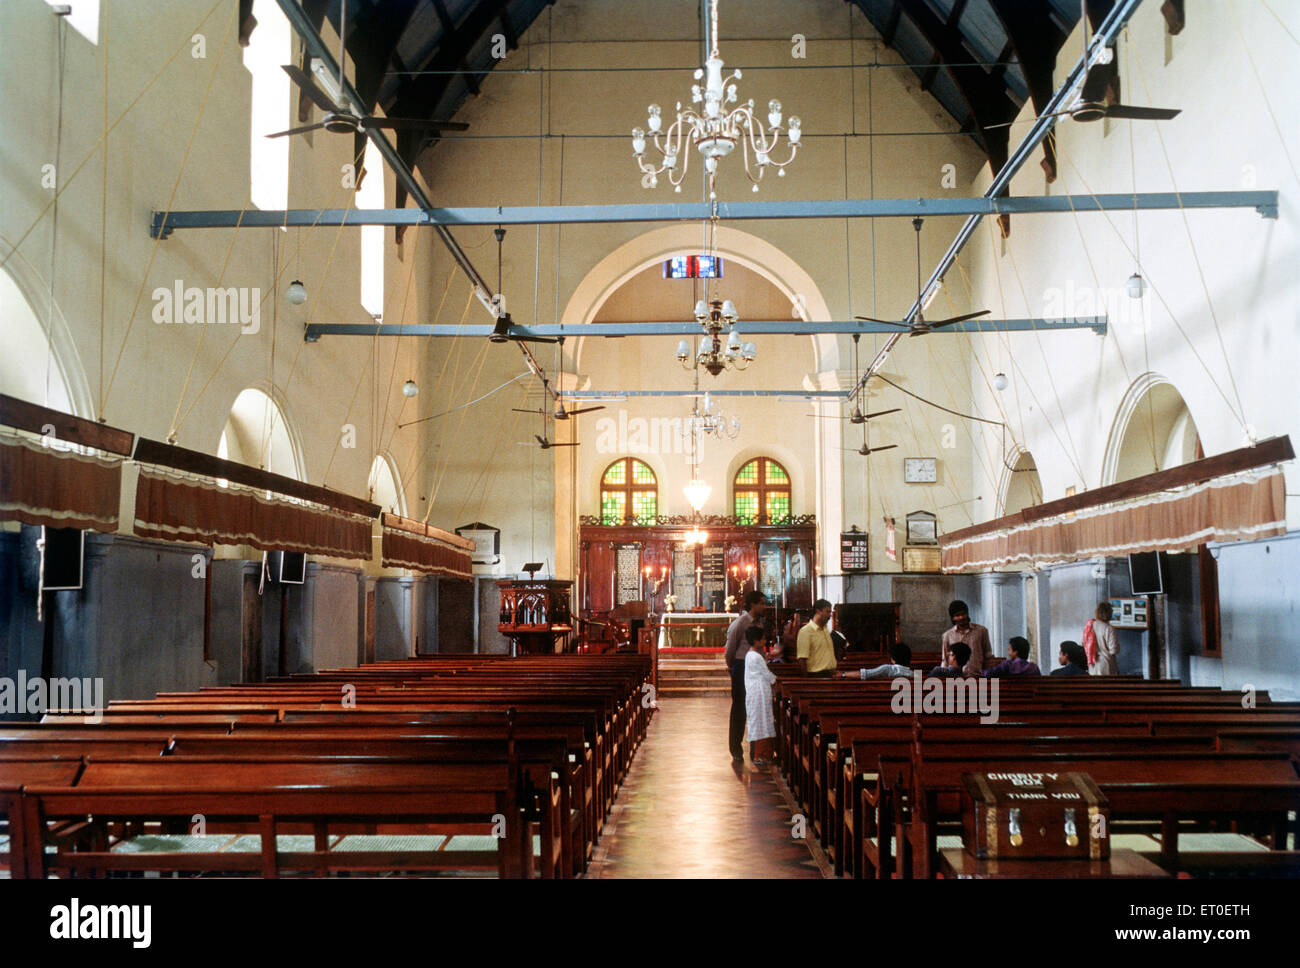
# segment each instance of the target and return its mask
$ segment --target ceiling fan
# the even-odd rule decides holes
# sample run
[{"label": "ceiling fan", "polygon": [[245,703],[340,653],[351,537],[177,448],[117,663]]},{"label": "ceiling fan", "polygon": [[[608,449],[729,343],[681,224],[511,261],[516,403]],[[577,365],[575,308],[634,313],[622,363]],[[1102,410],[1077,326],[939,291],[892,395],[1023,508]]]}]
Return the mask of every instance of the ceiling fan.
[{"label": "ceiling fan", "polygon": [[917,308],[916,318],[910,323],[881,320],[863,316],[856,316],[855,319],[895,326],[908,330],[910,337],[925,335],[936,329],[990,314],[991,310],[984,310],[932,322],[925,321],[921,310],[922,296],[921,272],[920,237],[923,220],[917,216],[912,222],[916,235],[917,295]]},{"label": "ceiling fan", "polygon": [[558,447],[575,447],[579,446],[579,442],[553,442],[548,440],[545,436],[539,435],[534,435],[534,439],[537,440],[542,450]]},{"label": "ceiling fan", "polygon": [[899,445],[886,445],[878,447],[868,447],[865,443],[859,448],[839,448],[844,451],[856,453],[862,456],[868,456],[873,453],[890,449],[894,449]]},{"label": "ceiling fan", "polygon": [[561,338],[555,337],[523,336],[512,332],[514,325],[511,315],[504,310],[504,299],[501,292],[502,280],[502,244],[507,231],[499,226],[494,231],[498,244],[498,280],[497,293],[491,298],[498,314],[493,330],[488,336],[489,341],[494,343],[517,342],[527,342],[554,344],[562,342]]},{"label": "ceiling fan", "polygon": [[864,414],[856,403],[848,419],[837,415],[823,414],[806,414],[806,416],[822,419],[835,420],[847,419],[853,424],[863,424],[874,418],[898,412],[902,409],[896,408]]},{"label": "ceiling fan", "polygon": [[[442,120],[379,117],[361,114],[354,109],[346,95],[344,70],[346,57],[344,42],[346,35],[346,2],[341,5],[339,32],[340,41],[339,74],[336,85],[333,77],[321,70],[312,74],[295,65],[282,65],[283,69],[306,96],[325,113],[322,121],[309,125],[297,127],[267,135],[268,139],[289,136],[322,128],[332,133],[357,133],[372,129],[426,130],[432,133],[467,130],[467,124]],[[328,95],[316,85],[317,76],[331,89]]]},{"label": "ceiling fan", "polygon": [[[1173,119],[1181,113],[1181,109],[1165,109],[1106,103],[1107,92],[1113,79],[1117,78],[1117,68],[1113,66],[1115,52],[1109,47],[1103,47],[1088,67],[1077,97],[1068,108],[1041,117],[1057,117],[1068,116],[1078,122],[1093,122],[1103,118],[1158,121]],[[1090,44],[1089,26],[1085,0],[1081,17],[1085,58]],[[986,126],[990,128],[1011,126],[1015,121]]]},{"label": "ceiling fan", "polygon": [[[605,409],[604,405],[573,410],[566,410],[562,400],[557,397],[556,408],[550,415],[554,420],[565,420],[578,415]],[[562,373],[562,353],[563,337],[559,337],[556,341],[559,345],[557,370],[560,375],[559,385],[563,386]],[[528,409],[512,408],[514,412],[531,413],[546,415],[548,411],[537,409]]]}]

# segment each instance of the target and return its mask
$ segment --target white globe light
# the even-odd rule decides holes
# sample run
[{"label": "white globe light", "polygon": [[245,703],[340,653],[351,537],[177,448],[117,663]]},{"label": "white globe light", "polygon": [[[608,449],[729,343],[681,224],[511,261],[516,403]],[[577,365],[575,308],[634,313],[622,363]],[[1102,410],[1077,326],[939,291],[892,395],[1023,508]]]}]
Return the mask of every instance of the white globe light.
[{"label": "white globe light", "polygon": [[1126,284],[1127,292],[1130,298],[1135,299],[1141,299],[1144,293],[1146,287],[1146,283],[1140,273],[1135,272],[1128,279]]},{"label": "white globe light", "polygon": [[418,394],[419,390],[417,383],[412,380],[407,380],[402,387],[402,394],[408,398],[413,398]]},{"label": "white globe light", "polygon": [[994,386],[999,391],[1005,390],[1009,384],[1009,381],[1007,377],[1004,373],[998,372],[994,378]]},{"label": "white globe light", "polygon": [[676,355],[679,361],[684,361],[689,358],[690,348],[688,341],[684,339],[677,344]]},{"label": "white globe light", "polygon": [[299,280],[293,280],[287,288],[285,294],[286,298],[291,304],[300,305],[306,302],[307,298],[307,291],[303,283]]}]

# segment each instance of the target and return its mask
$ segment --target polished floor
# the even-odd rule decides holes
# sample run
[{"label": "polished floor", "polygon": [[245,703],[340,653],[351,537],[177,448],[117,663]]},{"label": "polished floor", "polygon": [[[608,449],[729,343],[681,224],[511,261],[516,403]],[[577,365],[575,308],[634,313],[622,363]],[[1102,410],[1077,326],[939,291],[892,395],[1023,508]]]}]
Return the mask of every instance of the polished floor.
[{"label": "polished floor", "polygon": [[663,698],[617,798],[587,875],[596,878],[821,878],[826,867],[824,856],[811,840],[793,838],[795,809],[775,770],[732,763],[727,748],[729,699],[720,697]]}]

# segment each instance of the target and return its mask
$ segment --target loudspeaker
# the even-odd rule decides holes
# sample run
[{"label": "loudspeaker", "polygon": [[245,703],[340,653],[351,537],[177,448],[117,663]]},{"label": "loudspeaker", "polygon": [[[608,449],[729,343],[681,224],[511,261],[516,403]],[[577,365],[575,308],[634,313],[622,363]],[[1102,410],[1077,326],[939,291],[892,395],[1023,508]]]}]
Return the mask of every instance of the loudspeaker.
[{"label": "loudspeaker", "polygon": [[83,588],[84,542],[84,532],[80,530],[43,527],[42,532],[44,543],[43,574],[43,586],[45,590],[77,590]]},{"label": "loudspeaker", "polygon": [[300,552],[278,551],[268,552],[268,573],[273,580],[283,584],[305,584],[305,554]]}]

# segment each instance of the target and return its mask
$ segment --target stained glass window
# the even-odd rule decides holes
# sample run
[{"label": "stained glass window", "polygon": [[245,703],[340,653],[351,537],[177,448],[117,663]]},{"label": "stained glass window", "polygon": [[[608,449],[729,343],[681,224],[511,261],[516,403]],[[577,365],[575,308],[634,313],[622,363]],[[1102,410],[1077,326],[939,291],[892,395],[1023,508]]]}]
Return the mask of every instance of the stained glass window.
[{"label": "stained glass window", "polygon": [[760,457],[748,462],[740,468],[733,481],[733,513],[739,524],[779,524],[788,521],[791,516],[791,480],[785,468],[770,458]]},{"label": "stained glass window", "polygon": [[630,457],[620,459],[608,467],[601,479],[601,524],[606,525],[652,525],[657,517],[657,479],[653,470],[643,462]]}]

